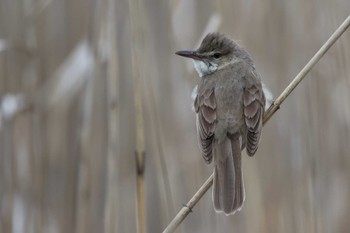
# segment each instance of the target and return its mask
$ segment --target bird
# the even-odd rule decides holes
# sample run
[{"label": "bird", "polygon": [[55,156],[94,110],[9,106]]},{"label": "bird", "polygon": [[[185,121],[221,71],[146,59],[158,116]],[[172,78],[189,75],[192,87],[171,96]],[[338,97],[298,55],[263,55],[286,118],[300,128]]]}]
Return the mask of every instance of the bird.
[{"label": "bird", "polygon": [[[209,164],[214,161],[212,198],[215,211],[229,215],[233,214],[242,209],[245,198],[245,191],[242,170],[242,151],[245,147],[248,156],[253,156],[257,150],[262,131],[266,100],[262,82],[251,57],[245,49],[222,33],[214,32],[206,35],[197,50],[186,50],[176,51],[177,55],[192,59],[196,70],[200,77],[199,83],[195,89],[194,98],[194,109],[196,113],[196,123],[198,143],[205,163]],[[267,96],[271,99],[270,92],[266,89]]]}]

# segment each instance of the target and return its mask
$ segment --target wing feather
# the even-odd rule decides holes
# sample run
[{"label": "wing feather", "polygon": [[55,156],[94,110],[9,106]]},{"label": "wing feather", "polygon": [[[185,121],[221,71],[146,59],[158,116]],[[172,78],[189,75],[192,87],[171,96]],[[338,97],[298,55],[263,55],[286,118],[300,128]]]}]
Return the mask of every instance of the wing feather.
[{"label": "wing feather", "polygon": [[197,114],[197,130],[199,143],[202,153],[202,155],[206,163],[211,163],[212,159],[213,144],[215,128],[217,119],[216,108],[216,103],[215,94],[213,89],[206,89],[202,94],[198,93],[195,99],[194,108]]},{"label": "wing feather", "polygon": [[244,98],[243,96],[245,122],[248,130],[247,135],[247,140],[246,151],[249,156],[253,156],[257,150],[262,128],[262,118],[264,113],[265,101],[265,97],[262,88],[261,81],[256,73],[253,69],[247,72],[246,78],[248,84],[244,91]]}]

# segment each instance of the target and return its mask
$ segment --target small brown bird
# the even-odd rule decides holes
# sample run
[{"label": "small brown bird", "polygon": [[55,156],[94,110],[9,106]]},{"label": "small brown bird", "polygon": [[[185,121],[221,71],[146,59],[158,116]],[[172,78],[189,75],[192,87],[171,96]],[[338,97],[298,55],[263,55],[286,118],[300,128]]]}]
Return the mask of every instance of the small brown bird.
[{"label": "small brown bird", "polygon": [[262,129],[262,119],[264,112],[266,99],[263,91],[262,84],[253,62],[248,53],[234,41],[218,33],[210,33],[203,40],[199,48],[194,51],[177,51],[177,55],[192,58],[196,69],[201,79],[195,94],[194,108],[197,116],[197,129],[199,144],[204,160],[208,165],[214,159],[213,201],[215,210],[230,215],[241,209],[245,198],[245,194],[242,173],[241,151],[245,148],[248,155],[252,156],[256,153]]}]

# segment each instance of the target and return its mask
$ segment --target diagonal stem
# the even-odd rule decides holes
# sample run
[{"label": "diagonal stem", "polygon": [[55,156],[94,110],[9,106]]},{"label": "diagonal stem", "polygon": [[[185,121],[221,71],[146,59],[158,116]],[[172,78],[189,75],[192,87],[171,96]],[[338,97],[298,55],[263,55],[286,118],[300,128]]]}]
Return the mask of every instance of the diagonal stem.
[{"label": "diagonal stem", "polygon": [[[304,67],[293,80],[284,90],[264,115],[263,120],[264,125],[279,108],[283,102],[296,87],[306,76],[308,73],[329,49],[340,37],[347,29],[350,24],[350,14],[331,36],[323,45]],[[164,233],[170,233],[175,231],[176,229],[183,221],[191,211],[192,209],[204,195],[209,189],[213,183],[213,175],[211,175],[203,185],[199,189],[196,193],[190,200],[178,213],[169,224],[163,232]]]},{"label": "diagonal stem", "polygon": [[317,52],[309,61],[293,80],[284,90],[281,94],[274,102],[271,108],[265,114],[263,120],[264,125],[278,109],[282,103],[296,87],[305,77],[314,66],[323,56],[335,42],[339,39],[342,34],[346,31],[350,24],[350,14],[344,21],[330,37]]}]

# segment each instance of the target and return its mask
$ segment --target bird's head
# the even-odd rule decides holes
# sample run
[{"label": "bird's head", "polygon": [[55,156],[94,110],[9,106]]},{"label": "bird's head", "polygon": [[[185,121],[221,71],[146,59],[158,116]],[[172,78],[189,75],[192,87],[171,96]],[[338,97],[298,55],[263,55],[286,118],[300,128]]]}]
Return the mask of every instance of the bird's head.
[{"label": "bird's head", "polygon": [[250,59],[248,54],[235,42],[222,34],[218,33],[210,33],[206,35],[198,49],[193,51],[187,50],[177,51],[176,54],[185,57],[193,59],[194,64],[198,74],[202,77],[206,75],[211,74],[220,69],[234,62],[238,59]]}]

